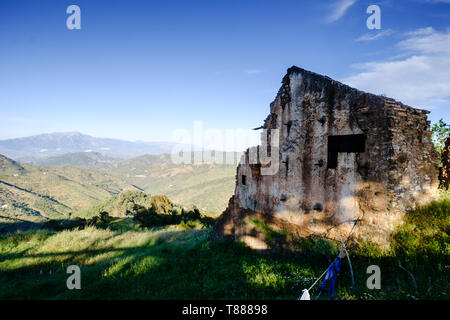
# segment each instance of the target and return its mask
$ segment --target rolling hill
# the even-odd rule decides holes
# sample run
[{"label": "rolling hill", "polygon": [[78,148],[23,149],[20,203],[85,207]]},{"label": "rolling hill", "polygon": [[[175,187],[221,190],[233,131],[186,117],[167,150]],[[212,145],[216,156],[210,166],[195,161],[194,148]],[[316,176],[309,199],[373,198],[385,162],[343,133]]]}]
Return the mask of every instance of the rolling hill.
[{"label": "rolling hill", "polygon": [[[152,155],[145,155],[126,160],[122,160],[94,152],[83,152],[81,153],[72,153],[40,159],[34,162],[42,166],[60,168],[73,166],[95,170],[103,174],[125,182],[135,188],[150,194],[164,194],[170,197],[176,203],[188,206],[196,206],[200,209],[217,213],[221,213],[225,208],[234,190],[234,180],[236,164],[240,157],[240,153],[231,152],[223,156],[234,160],[234,164],[226,165],[219,165],[211,163],[193,164],[174,164],[170,154]],[[193,160],[194,154],[190,153]],[[67,168],[63,170],[71,170]]]},{"label": "rolling hill", "polygon": [[[167,195],[174,203],[188,207],[195,206],[202,210],[218,214],[224,210],[234,190],[234,184],[236,165],[219,165],[210,163],[194,164],[174,164],[169,154],[157,155],[146,155],[126,160],[122,160],[94,152],[82,152],[50,157],[37,161],[41,166],[23,164],[0,155],[0,219],[7,220],[43,221],[49,218],[67,217],[69,212],[76,215],[111,198],[125,190],[139,190],[153,195],[160,194]],[[237,153],[232,156],[238,157]]]},{"label": "rolling hill", "polygon": [[73,167],[57,168],[44,168],[21,164],[4,156],[0,156],[0,218],[8,220],[42,221],[50,218],[67,216],[71,212],[75,212],[86,209],[99,202],[107,199],[123,190],[132,190],[136,188],[119,179],[100,172]]},{"label": "rolling hill", "polygon": [[[237,164],[227,165],[219,165],[210,163],[177,165],[172,163],[170,155],[166,154],[157,156],[147,155],[123,161],[119,163],[115,168],[107,171],[116,178],[120,178],[132,185],[137,186],[146,192],[152,194],[162,194],[167,195],[170,199],[176,203],[188,206],[194,205],[203,210],[214,212],[218,214],[224,210],[234,190],[236,168]],[[232,153],[238,160],[239,158],[239,153]]]}]

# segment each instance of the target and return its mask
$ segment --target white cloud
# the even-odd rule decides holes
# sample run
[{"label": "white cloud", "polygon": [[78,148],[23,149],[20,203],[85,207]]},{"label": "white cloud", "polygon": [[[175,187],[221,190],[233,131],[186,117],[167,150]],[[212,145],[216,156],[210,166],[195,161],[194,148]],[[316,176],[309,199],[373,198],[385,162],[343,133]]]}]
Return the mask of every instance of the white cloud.
[{"label": "white cloud", "polygon": [[406,34],[406,38],[396,45],[405,56],[390,61],[374,61],[361,64],[354,66],[361,71],[343,80],[345,84],[376,94],[385,94],[412,106],[424,108],[431,108],[444,104],[450,96],[450,29],[444,32],[439,32],[431,28],[424,28]]},{"label": "white cloud", "polygon": [[394,31],[390,29],[386,29],[376,33],[368,33],[361,36],[354,41],[370,41],[378,39],[384,37],[392,35],[394,32]]},{"label": "white cloud", "polygon": [[245,73],[250,74],[258,74],[263,72],[262,70],[256,69],[248,69],[250,70],[245,70]]},{"label": "white cloud", "polygon": [[402,50],[414,52],[419,52],[425,54],[450,54],[450,28],[445,32],[440,33],[436,31],[432,28],[426,28],[424,29],[420,29],[416,31],[409,34],[409,38],[400,42],[398,45]]},{"label": "white cloud", "polygon": [[413,36],[428,35],[433,33],[434,31],[435,30],[431,27],[426,27],[428,28],[422,28],[409,32],[406,33],[407,36]]},{"label": "white cloud", "polygon": [[331,12],[329,16],[327,17],[326,21],[329,23],[334,22],[342,18],[350,7],[355,4],[357,0],[340,0],[336,2],[331,6]]}]

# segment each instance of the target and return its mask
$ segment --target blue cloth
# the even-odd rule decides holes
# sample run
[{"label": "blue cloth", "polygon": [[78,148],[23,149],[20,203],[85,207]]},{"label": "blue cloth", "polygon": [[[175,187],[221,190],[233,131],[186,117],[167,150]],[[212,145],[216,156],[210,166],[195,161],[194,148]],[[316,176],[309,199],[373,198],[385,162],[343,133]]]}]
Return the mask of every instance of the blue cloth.
[{"label": "blue cloth", "polygon": [[337,257],[335,261],[331,263],[327,270],[324,281],[323,282],[321,286],[321,291],[323,292],[328,281],[329,281],[329,295],[331,298],[334,294],[335,288],[335,283],[337,275],[340,271],[341,267],[341,258]]}]

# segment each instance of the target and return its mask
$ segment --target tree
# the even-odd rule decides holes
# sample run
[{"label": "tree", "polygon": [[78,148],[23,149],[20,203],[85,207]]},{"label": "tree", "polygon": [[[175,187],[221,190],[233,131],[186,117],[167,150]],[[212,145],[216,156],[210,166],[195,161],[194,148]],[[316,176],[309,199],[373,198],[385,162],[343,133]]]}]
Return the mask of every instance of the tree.
[{"label": "tree", "polygon": [[445,143],[448,136],[450,136],[450,125],[446,124],[443,119],[440,119],[437,123],[433,124],[432,129],[432,140],[436,150],[437,150],[440,154],[445,146]]}]

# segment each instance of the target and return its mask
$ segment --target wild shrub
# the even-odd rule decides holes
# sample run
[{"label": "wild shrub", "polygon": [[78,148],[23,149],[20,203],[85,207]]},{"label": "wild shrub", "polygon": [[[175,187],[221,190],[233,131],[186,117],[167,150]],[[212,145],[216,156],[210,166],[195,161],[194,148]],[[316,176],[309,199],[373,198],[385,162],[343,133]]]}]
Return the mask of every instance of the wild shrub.
[{"label": "wild shrub", "polygon": [[156,227],[170,225],[178,225],[182,229],[188,229],[209,228],[215,223],[215,219],[208,217],[203,217],[198,209],[186,211],[183,208],[180,213],[172,207],[170,215],[163,209],[162,214],[153,203],[151,207],[147,208],[137,205],[135,206],[133,216],[135,221],[137,221],[142,227]]},{"label": "wild shrub", "polygon": [[74,219],[62,219],[58,220],[54,219],[48,221],[44,224],[44,228],[47,229],[56,231],[71,230],[78,228],[79,229],[83,229],[91,226],[99,228],[106,228],[110,225],[108,224],[113,221],[113,219],[108,212],[102,212],[97,216],[88,219],[77,217]]},{"label": "wild shrub", "polygon": [[133,219],[139,223],[144,227],[153,227],[169,225],[174,224],[178,224],[180,221],[179,217],[175,214],[160,214],[155,206],[153,204],[148,208],[139,205],[135,205],[133,209]]}]

